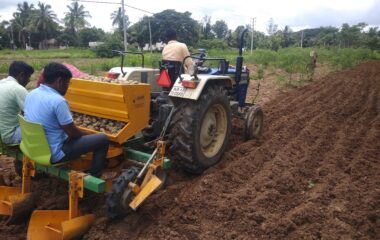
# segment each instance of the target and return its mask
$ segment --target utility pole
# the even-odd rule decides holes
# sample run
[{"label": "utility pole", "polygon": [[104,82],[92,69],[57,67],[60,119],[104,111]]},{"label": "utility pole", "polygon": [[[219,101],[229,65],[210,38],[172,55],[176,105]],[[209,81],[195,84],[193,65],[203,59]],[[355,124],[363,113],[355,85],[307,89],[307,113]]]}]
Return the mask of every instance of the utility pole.
[{"label": "utility pole", "polygon": [[253,53],[253,42],[254,30],[255,18],[252,18],[252,26],[251,41],[251,56]]},{"label": "utility pole", "polygon": [[13,26],[11,22],[10,24],[11,32],[11,36],[10,34],[11,38],[11,41],[10,39],[12,50],[15,50],[15,45],[13,31]]},{"label": "utility pole", "polygon": [[301,35],[301,48],[303,48],[303,42],[304,34],[304,30],[302,30]]},{"label": "utility pole", "polygon": [[124,43],[124,50],[127,51],[127,34],[126,29],[127,31],[126,26],[125,11],[124,4],[124,0],[122,0],[122,6],[123,22],[123,27]]},{"label": "utility pole", "polygon": [[149,31],[150,45],[150,51],[152,54],[152,40],[151,27],[150,22],[150,18],[148,15],[148,19]]}]

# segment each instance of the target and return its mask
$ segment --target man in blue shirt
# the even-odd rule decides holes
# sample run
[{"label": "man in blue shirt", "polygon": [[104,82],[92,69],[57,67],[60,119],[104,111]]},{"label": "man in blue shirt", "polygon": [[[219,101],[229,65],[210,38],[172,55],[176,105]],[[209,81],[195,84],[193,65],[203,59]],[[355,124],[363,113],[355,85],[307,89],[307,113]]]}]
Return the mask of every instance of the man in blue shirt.
[{"label": "man in blue shirt", "polygon": [[34,71],[33,67],[24,62],[20,61],[15,61],[10,64],[9,70],[9,75],[7,78],[0,80],[0,134],[2,141],[6,144],[19,144],[21,140],[21,133],[17,116],[20,112],[24,110],[24,101],[26,96],[28,92],[25,88],[30,79],[30,78]]},{"label": "man in blue shirt", "polygon": [[40,123],[44,128],[51,151],[52,155],[51,160],[52,163],[57,163],[79,158],[83,154],[89,152],[93,152],[93,157],[91,166],[88,171],[92,176],[100,177],[102,169],[106,166],[106,157],[109,145],[109,139],[105,134],[101,133],[88,135],[75,126],[70,110],[69,106],[64,96],[67,92],[72,74],[64,65],[53,62],[44,67],[44,83],[38,88],[30,92],[25,99],[25,118],[30,121]]}]

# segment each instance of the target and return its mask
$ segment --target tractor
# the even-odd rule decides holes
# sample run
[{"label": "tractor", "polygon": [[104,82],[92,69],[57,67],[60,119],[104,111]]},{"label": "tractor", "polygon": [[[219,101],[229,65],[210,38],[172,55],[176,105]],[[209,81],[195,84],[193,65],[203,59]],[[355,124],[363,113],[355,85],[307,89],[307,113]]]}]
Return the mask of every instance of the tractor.
[{"label": "tractor", "polygon": [[[180,164],[185,171],[199,174],[220,160],[228,143],[231,132],[231,117],[241,118],[245,120],[244,140],[260,137],[263,127],[263,111],[259,105],[246,103],[246,97],[249,80],[249,70],[243,66],[243,59],[242,52],[244,36],[247,30],[243,30],[240,37],[239,52],[235,67],[230,66],[228,61],[223,58],[207,58],[204,48],[190,56],[195,61],[188,74],[183,74],[183,65],[186,59],[181,62],[169,61],[162,61],[159,65],[161,74],[156,82],[157,69],[143,68],[145,62],[142,55],[142,68],[129,68],[123,67],[124,55],[129,53],[136,54],[141,53],[121,52],[121,67],[111,69],[109,74],[121,80],[132,80],[139,78],[143,82],[148,83],[152,86],[150,117],[149,126],[142,131],[145,140],[156,139],[160,134],[163,126],[170,113],[170,109],[174,107],[174,111],[169,128],[168,140],[169,144],[169,152],[175,162]],[[216,62],[216,67],[204,67],[205,62]]]},{"label": "tractor", "polygon": [[[78,207],[78,200],[84,196],[84,189],[99,193],[107,193],[106,206],[108,217],[114,219],[137,209],[152,194],[160,189],[166,180],[166,171],[170,166],[171,161],[175,162],[188,172],[198,174],[220,161],[227,146],[232,128],[232,117],[244,119],[245,123],[244,135],[245,139],[258,138],[262,131],[263,113],[259,105],[246,103],[247,88],[249,83],[249,70],[243,66],[242,48],[245,29],[240,37],[239,55],[235,67],[231,67],[226,59],[218,58],[209,58],[202,52],[188,56],[195,59],[187,74],[182,73],[185,59],[181,62],[161,61],[159,69],[143,68],[144,59],[142,54],[142,68],[123,68],[124,56],[129,53],[121,52],[121,69],[112,69],[107,75],[118,82],[90,81],[86,79],[72,79],[66,97],[73,113],[85,116],[84,125],[78,125],[82,130],[91,133],[105,131],[96,124],[102,122],[121,127],[113,132],[105,132],[111,142],[107,156],[108,164],[104,172],[117,172],[116,176],[110,179],[97,178],[84,173],[91,163],[90,153],[76,160],[61,164],[52,164],[50,160],[51,154],[42,125],[30,122],[19,114],[22,137],[20,148],[23,154],[22,167],[22,188],[0,186],[0,215],[6,216],[9,223],[20,220],[32,212],[27,233],[29,239],[72,239],[86,232],[95,218],[93,214],[82,214]],[[69,210],[33,210],[35,197],[31,187],[32,178],[38,171],[59,177],[69,182]],[[203,65],[208,62],[215,62],[217,67],[207,67]],[[166,151],[172,159],[168,160]]]}]

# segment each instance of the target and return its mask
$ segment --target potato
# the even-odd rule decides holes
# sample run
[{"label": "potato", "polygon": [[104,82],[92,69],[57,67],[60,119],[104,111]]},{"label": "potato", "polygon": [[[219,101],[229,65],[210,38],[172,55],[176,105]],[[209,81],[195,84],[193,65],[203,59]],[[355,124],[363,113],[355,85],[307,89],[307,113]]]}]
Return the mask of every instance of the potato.
[{"label": "potato", "polygon": [[108,134],[113,135],[117,134],[126,124],[126,123],[114,120],[93,116],[75,112],[72,113],[75,125],[89,129],[96,131],[101,132]]},{"label": "potato", "polygon": [[136,84],[140,84],[140,82],[131,80],[122,80],[105,77],[89,75],[81,77],[82,80],[86,80],[98,82],[102,82],[118,84],[128,84],[132,85]]}]

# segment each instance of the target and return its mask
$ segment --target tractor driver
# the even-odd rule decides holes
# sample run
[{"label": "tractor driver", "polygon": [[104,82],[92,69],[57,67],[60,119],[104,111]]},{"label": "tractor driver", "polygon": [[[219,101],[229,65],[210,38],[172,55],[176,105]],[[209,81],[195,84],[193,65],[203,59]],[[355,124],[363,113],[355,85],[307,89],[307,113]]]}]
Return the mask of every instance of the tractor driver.
[{"label": "tractor driver", "polygon": [[[166,32],[166,36],[167,44],[164,48],[162,52],[162,58],[164,63],[165,60],[170,61],[176,61],[181,62],[183,61],[185,57],[190,56],[190,54],[187,45],[183,43],[177,41],[177,38],[176,31],[172,29],[168,29]],[[188,67],[193,63],[191,58],[187,58],[185,62],[184,67],[185,72],[187,72]]]},{"label": "tractor driver", "polygon": [[44,82],[39,87],[28,94],[25,100],[25,118],[30,121],[42,124],[52,153],[51,160],[53,164],[79,158],[83,153],[92,152],[93,156],[91,166],[87,172],[96,177],[100,177],[102,169],[106,166],[106,156],[109,145],[109,139],[105,134],[101,133],[88,135],[75,126],[68,103],[63,96],[66,95],[72,75],[69,69],[65,66],[59,63],[52,62],[45,66],[44,71]]},{"label": "tractor driver", "polygon": [[19,144],[21,140],[21,133],[17,117],[17,114],[24,110],[24,101],[26,96],[28,92],[25,87],[30,80],[31,75],[34,73],[34,68],[24,62],[20,61],[15,61],[10,64],[9,70],[9,75],[7,78],[0,80],[0,134],[2,141],[6,144]]}]

